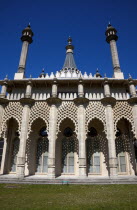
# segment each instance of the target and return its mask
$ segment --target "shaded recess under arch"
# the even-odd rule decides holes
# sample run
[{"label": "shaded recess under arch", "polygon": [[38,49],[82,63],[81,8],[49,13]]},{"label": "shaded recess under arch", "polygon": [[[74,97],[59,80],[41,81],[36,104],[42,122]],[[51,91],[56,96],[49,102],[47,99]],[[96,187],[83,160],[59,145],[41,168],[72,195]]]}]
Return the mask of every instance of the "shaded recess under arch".
[{"label": "shaded recess under arch", "polygon": [[[38,118],[34,120],[31,126],[31,132],[30,132],[27,140],[26,151],[26,160],[25,173],[27,175],[32,175],[36,173],[41,173],[39,174],[46,173],[47,173],[48,163],[48,152],[49,142],[48,138],[47,126],[46,122],[41,118]],[[47,134],[47,135],[42,135],[42,130],[46,132]]]},{"label": "shaded recess under arch", "polygon": [[108,143],[104,129],[104,126],[101,120],[97,118],[93,118],[89,123],[88,125],[88,129],[86,143],[86,148],[87,166],[87,174],[90,175],[108,175],[109,171],[108,162]]},{"label": "shaded recess under arch", "polygon": [[78,141],[77,139],[75,123],[69,118],[65,118],[60,124],[59,129],[59,131],[56,142],[55,157],[55,170],[56,176],[65,175],[70,174],[68,175],[73,175],[77,173],[78,171]]},{"label": "shaded recess under arch", "polygon": [[3,171],[5,173],[16,173],[17,167],[17,157],[19,150],[20,139],[19,132],[19,125],[18,121],[14,118],[13,117],[9,119],[8,119],[6,123],[7,129],[5,136],[5,141],[7,141],[7,143],[5,149],[5,163]]},{"label": "shaded recess under arch", "polygon": [[131,122],[127,119],[123,117],[122,118],[118,120],[117,125],[116,140],[115,138],[116,146],[116,154],[118,162],[118,173],[121,174],[133,175],[136,174],[137,171],[136,164],[137,161],[136,160],[134,146],[135,138],[133,132],[133,130]]}]

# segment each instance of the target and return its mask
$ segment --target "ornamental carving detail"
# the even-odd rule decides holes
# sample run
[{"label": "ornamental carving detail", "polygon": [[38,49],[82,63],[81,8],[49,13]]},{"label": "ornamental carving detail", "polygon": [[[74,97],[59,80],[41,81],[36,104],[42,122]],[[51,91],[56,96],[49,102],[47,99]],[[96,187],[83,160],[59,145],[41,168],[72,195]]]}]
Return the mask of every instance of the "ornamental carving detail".
[{"label": "ornamental carving detail", "polygon": [[114,128],[116,133],[117,128],[117,124],[120,119],[123,118],[127,119],[131,124],[132,126],[132,131],[135,135],[135,129],[133,117],[132,110],[132,105],[131,107],[127,101],[118,101],[120,102],[116,102],[116,104],[113,109],[114,117]]}]

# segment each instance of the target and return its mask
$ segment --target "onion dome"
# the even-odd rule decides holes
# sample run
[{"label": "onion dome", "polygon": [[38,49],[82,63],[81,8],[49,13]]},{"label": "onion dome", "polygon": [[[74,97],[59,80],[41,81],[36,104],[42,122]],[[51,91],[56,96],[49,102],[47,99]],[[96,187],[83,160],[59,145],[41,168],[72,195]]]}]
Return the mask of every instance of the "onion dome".
[{"label": "onion dome", "polygon": [[41,74],[39,76],[40,78],[45,77],[45,74],[44,69],[43,67]]},{"label": "onion dome", "polygon": [[98,68],[97,67],[96,73],[97,74],[95,74],[97,78],[101,78],[102,77],[100,73],[99,72]]},{"label": "onion dome", "polygon": [[113,40],[117,41],[118,40],[117,31],[113,26],[109,23],[107,27],[107,29],[105,33],[106,37],[106,42],[109,43],[110,43],[111,40]]},{"label": "onion dome", "polygon": [[22,35],[21,40],[24,41],[28,41],[30,45],[33,41],[32,38],[34,34],[31,29],[30,23],[22,32]]}]

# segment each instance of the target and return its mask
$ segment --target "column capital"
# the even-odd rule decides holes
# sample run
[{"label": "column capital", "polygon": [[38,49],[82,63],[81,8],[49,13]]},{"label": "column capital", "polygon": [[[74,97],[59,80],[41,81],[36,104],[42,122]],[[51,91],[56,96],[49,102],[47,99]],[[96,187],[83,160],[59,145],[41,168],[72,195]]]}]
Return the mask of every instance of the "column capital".
[{"label": "column capital", "polygon": [[7,105],[9,102],[9,100],[5,98],[1,97],[1,93],[0,95],[0,105]]},{"label": "column capital", "polygon": [[129,100],[128,98],[128,103],[131,105],[137,105],[137,95],[136,97],[131,97]]},{"label": "column capital", "polygon": [[75,104],[80,105],[85,105],[89,103],[89,99],[88,99],[84,97],[78,97],[73,100]]},{"label": "column capital", "polygon": [[51,97],[47,99],[46,98],[46,102],[50,105],[52,105],[55,104],[53,105],[61,104],[62,100],[60,98],[56,97]]},{"label": "column capital", "polygon": [[114,106],[116,103],[116,99],[110,96],[111,97],[105,97],[101,99],[102,104],[106,106],[109,105]]},{"label": "column capital", "polygon": [[34,99],[23,97],[25,98],[21,98],[20,101],[20,103],[23,105],[29,105],[30,106],[34,104],[35,102],[35,100]]}]

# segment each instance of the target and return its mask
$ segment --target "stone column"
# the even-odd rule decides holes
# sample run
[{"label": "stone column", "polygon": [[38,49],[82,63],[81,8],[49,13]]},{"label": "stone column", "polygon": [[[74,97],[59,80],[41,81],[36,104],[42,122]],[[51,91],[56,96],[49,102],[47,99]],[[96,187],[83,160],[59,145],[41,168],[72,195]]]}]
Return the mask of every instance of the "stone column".
[{"label": "stone column", "polygon": [[130,76],[129,81],[129,89],[131,97],[128,101],[132,107],[133,118],[134,120],[135,132],[136,140],[137,138],[137,98],[135,85],[132,78]]},{"label": "stone column", "polygon": [[18,157],[17,162],[17,176],[20,178],[24,178],[25,172],[25,167],[26,151],[26,144],[27,138],[28,126],[29,120],[30,108],[29,104],[25,104],[23,108],[22,121],[21,127],[20,142]]},{"label": "stone column", "polygon": [[85,108],[83,104],[79,104],[78,109],[78,132],[79,148],[79,176],[86,176],[86,140],[85,125]]},{"label": "stone column", "polygon": [[49,148],[48,163],[48,176],[51,178],[55,178],[55,151],[56,137],[57,121],[57,109],[56,104],[52,104],[50,109],[50,113],[49,128]]},{"label": "stone column", "polygon": [[31,98],[32,86],[32,82],[30,78],[27,84],[25,97],[27,98]]},{"label": "stone column", "polygon": [[105,97],[101,100],[106,109],[106,118],[107,136],[108,141],[109,159],[109,175],[112,177],[117,175],[117,161],[116,152],[115,139],[114,126],[113,107],[116,101],[116,99],[112,97],[110,97],[110,91],[109,84],[106,78],[105,77],[104,86],[104,93]]},{"label": "stone column", "polygon": [[4,109],[5,107],[8,102],[7,98],[6,100],[6,95],[8,83],[8,79],[6,78],[5,77],[3,84],[2,85],[0,97],[0,131],[1,131],[2,117],[3,119]]},{"label": "stone column", "polygon": [[[2,132],[2,121],[4,113],[5,108],[8,103],[8,99],[6,99],[6,95],[8,83],[8,80],[9,79],[5,78],[3,83],[2,85],[0,97],[0,136],[3,137]],[[1,165],[1,169],[0,171],[2,175],[4,172],[5,157],[7,145],[7,142],[4,138],[4,142],[3,151]]]},{"label": "stone column", "polygon": [[[22,121],[21,127],[20,140],[19,150],[17,160],[17,174],[18,178],[23,179],[25,175],[25,168],[26,152],[26,146],[28,131],[29,122],[30,110],[31,106],[34,102],[34,100],[30,98],[31,96],[31,87],[30,89],[31,82],[29,81],[28,85],[27,83],[25,98],[21,98],[20,101],[23,106]],[[29,89],[29,93],[28,91]]]},{"label": "stone column", "polygon": [[57,116],[58,108],[57,108],[61,102],[61,99],[57,98],[57,81],[58,80],[54,79],[52,85],[52,97],[47,99],[47,103],[51,106],[50,111],[49,128],[49,145],[48,162],[48,177],[51,178],[55,178],[55,153],[56,139],[57,123]]},{"label": "stone column", "polygon": [[85,112],[85,108],[89,101],[88,99],[84,98],[84,87],[82,79],[80,79],[78,85],[78,98],[74,99],[74,101],[78,106],[78,133],[79,149],[79,176],[81,177],[85,177],[86,175],[86,140],[85,123],[86,119]]}]

